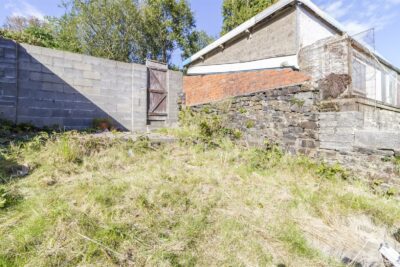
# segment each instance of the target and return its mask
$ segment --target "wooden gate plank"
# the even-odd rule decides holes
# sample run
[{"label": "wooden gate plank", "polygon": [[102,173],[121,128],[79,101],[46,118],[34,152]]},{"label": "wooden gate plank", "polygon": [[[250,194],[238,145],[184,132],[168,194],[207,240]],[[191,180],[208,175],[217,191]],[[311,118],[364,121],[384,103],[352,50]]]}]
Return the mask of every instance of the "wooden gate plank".
[{"label": "wooden gate plank", "polygon": [[166,65],[151,61],[147,61],[146,64],[148,68],[148,79],[149,77],[148,86],[148,116],[167,116],[167,95],[168,97],[167,90],[167,70],[168,70]]}]

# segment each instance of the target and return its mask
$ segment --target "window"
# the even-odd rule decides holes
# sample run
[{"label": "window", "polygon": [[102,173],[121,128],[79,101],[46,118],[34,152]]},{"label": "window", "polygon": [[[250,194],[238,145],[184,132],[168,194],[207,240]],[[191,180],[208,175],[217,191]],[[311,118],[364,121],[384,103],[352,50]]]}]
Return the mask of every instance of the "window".
[{"label": "window", "polygon": [[361,62],[361,61],[357,59],[353,59],[353,85],[353,89],[359,92],[366,93],[366,65]]},{"label": "window", "polygon": [[396,81],[394,77],[392,75],[390,78],[389,88],[389,92],[388,103],[394,105],[396,104]]},{"label": "window", "polygon": [[388,83],[386,82],[387,78],[386,73],[383,69],[381,72],[381,94],[382,98],[381,98],[383,102],[386,102],[387,100],[387,96],[388,96],[387,92],[387,88],[386,84]]}]

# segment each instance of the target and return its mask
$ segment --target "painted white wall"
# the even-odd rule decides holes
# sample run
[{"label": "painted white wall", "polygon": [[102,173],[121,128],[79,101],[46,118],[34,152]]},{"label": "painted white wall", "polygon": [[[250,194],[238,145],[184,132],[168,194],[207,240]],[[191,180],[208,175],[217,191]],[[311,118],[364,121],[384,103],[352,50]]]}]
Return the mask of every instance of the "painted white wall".
[{"label": "painted white wall", "polygon": [[317,17],[300,5],[298,8],[298,25],[299,29],[298,34],[300,48],[310,45],[320,40],[330,37],[334,36],[336,33],[332,28],[327,26],[326,24],[322,22],[320,18]]},{"label": "painted white wall", "polygon": [[376,74],[376,85],[375,85],[377,89],[376,92],[376,100],[381,101],[383,101],[383,95],[382,80],[385,79],[385,74],[381,71],[377,71]]}]

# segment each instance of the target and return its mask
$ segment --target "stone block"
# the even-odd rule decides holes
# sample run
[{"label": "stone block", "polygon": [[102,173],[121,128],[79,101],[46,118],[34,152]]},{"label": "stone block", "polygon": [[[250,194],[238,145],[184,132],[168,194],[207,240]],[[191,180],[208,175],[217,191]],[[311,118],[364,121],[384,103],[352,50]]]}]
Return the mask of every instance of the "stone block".
[{"label": "stone block", "polygon": [[321,140],[320,144],[320,148],[323,149],[341,151],[351,151],[352,149],[352,143],[340,142],[326,142],[328,141],[322,142]]},{"label": "stone block", "polygon": [[99,72],[93,71],[84,71],[83,74],[83,78],[88,79],[98,80],[101,79],[101,74]]},{"label": "stone block", "polygon": [[310,129],[314,130],[318,128],[318,124],[312,121],[304,121],[300,123],[300,127],[301,127],[305,129]]},{"label": "stone block", "polygon": [[383,150],[400,150],[400,132],[387,132],[376,130],[374,131],[366,130],[355,131],[355,146],[362,148],[378,149]]},{"label": "stone block", "polygon": [[54,58],[64,58],[64,53],[63,51],[49,48],[42,48],[41,55],[43,55]]},{"label": "stone block", "polygon": [[87,71],[91,71],[92,69],[92,65],[89,64],[85,62],[85,63],[78,62],[74,62],[73,64],[73,68],[78,70]]},{"label": "stone block", "polygon": [[350,134],[342,134],[338,133],[330,134],[320,133],[319,136],[320,141],[323,142],[336,142],[340,143],[344,142],[349,143],[353,143],[355,138],[354,135]]},{"label": "stone block", "polygon": [[63,84],[56,83],[52,83],[44,82],[42,84],[42,90],[46,91],[50,91],[63,92],[64,86]]}]

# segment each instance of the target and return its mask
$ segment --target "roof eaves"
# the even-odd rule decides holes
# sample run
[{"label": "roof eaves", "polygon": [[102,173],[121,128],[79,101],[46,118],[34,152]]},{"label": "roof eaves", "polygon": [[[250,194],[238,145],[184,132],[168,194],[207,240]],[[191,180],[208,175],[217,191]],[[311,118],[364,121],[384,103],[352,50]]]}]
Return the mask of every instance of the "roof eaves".
[{"label": "roof eaves", "polygon": [[184,66],[189,64],[222,45],[255,25],[267,17],[282,9],[292,3],[296,2],[298,0],[281,0],[276,3],[250,19],[237,27],[212,43],[184,61],[183,64]]}]

